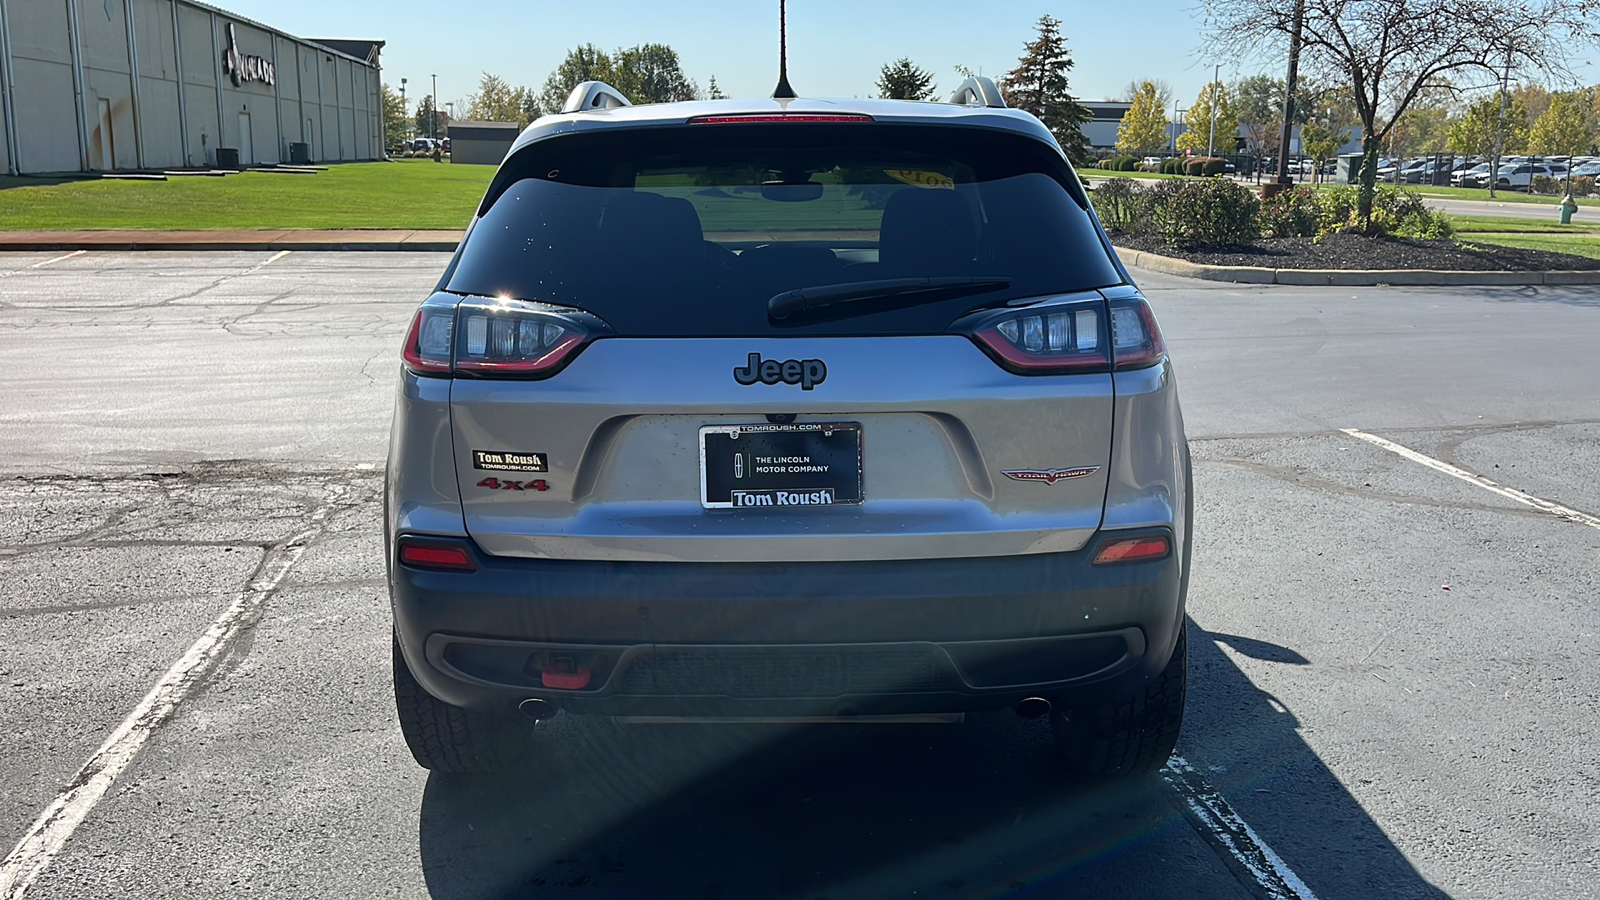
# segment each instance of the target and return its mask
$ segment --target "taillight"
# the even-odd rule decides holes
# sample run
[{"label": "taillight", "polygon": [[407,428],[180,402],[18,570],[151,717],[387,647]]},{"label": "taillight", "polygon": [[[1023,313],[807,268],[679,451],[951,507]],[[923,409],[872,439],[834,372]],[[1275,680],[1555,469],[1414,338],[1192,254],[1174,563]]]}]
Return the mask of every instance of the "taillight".
[{"label": "taillight", "polygon": [[1145,368],[1159,363],[1167,355],[1164,340],[1149,304],[1141,296],[1110,300],[1112,346],[1117,370]]},{"label": "taillight", "polygon": [[1006,368],[1025,374],[1047,374],[1108,369],[1111,363],[1104,301],[1097,296],[1092,300],[1063,299],[1054,301],[1046,300],[1021,308],[984,313],[968,321],[962,328]]},{"label": "taillight", "polygon": [[398,542],[398,559],[401,564],[416,568],[469,572],[475,572],[477,567],[469,552],[461,545],[435,542],[403,536]]},{"label": "taillight", "polygon": [[872,116],[863,114],[769,113],[755,113],[751,114],[709,115],[695,117],[688,120],[688,124],[781,124],[814,123],[847,124],[856,123],[870,123],[875,121]]},{"label": "taillight", "polygon": [[408,369],[419,374],[511,378],[543,378],[555,373],[575,356],[588,341],[610,331],[600,319],[582,311],[525,301],[436,295],[418,311],[406,340],[402,357]]},{"label": "taillight", "polygon": [[1102,545],[1091,563],[1095,565],[1152,561],[1167,557],[1170,552],[1170,542],[1165,535],[1147,535],[1135,537],[1113,540]]}]

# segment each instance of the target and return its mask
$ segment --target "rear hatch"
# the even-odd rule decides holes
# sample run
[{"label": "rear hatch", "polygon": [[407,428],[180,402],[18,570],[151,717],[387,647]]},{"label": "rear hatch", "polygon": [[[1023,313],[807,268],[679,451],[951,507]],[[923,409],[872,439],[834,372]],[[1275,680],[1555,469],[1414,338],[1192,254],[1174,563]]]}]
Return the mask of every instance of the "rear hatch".
[{"label": "rear hatch", "polygon": [[1054,148],[1034,138],[979,128],[854,121],[731,122],[724,119],[648,130],[616,129],[554,137],[520,150],[500,171],[445,287],[420,312],[407,356],[452,378],[451,428],[466,526],[483,550],[496,555],[602,560],[791,561],[991,556],[1077,549],[1100,526],[1112,449],[1112,344],[1134,352],[1142,322],[1137,308],[1113,308],[1096,289],[1122,283],[1074,175]]}]

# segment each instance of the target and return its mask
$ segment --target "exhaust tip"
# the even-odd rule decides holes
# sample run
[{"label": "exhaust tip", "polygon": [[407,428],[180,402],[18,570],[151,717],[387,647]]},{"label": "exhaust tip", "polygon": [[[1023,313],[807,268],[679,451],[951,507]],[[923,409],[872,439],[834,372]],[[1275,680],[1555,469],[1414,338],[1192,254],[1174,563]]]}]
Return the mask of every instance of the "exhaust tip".
[{"label": "exhaust tip", "polygon": [[519,711],[536,721],[543,720],[553,717],[558,712],[557,707],[548,701],[537,698],[529,698],[519,703]]},{"label": "exhaust tip", "polygon": [[1038,697],[1030,697],[1019,702],[1015,708],[1016,715],[1026,719],[1032,719],[1044,716],[1051,711],[1051,704],[1049,700]]}]

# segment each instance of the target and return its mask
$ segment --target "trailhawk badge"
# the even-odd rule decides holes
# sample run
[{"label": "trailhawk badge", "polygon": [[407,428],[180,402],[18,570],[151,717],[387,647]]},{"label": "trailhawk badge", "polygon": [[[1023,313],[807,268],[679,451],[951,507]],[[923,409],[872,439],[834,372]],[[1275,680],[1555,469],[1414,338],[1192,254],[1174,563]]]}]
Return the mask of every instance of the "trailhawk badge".
[{"label": "trailhawk badge", "polygon": [[1061,469],[1032,469],[1004,470],[1003,474],[1015,480],[1030,482],[1041,482],[1047,484],[1053,484],[1059,481],[1085,477],[1098,471],[1101,466],[1087,466]]}]

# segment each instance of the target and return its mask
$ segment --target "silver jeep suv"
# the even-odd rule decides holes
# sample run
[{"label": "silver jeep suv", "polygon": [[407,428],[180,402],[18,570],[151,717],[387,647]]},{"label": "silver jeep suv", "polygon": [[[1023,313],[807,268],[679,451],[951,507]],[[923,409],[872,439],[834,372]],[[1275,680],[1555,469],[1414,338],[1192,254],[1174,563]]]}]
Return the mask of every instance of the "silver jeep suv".
[{"label": "silver jeep suv", "polygon": [[489,770],[513,763],[539,735],[531,721],[566,713],[638,720],[955,721],[968,711],[1010,708],[1049,718],[1068,763],[1095,775],[1151,769],[1166,761],[1182,720],[1186,662],[1184,623],[1192,512],[1189,459],[1172,367],[1153,313],[1113,253],[1080,181],[1050,134],[1033,115],[1005,108],[992,83],[974,78],[947,104],[868,100],[711,101],[633,107],[604,84],[579,85],[565,113],[535,121],[509,151],[435,293],[421,305],[407,335],[387,473],[386,526],[399,721],[417,762],[435,770]]}]

